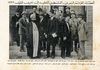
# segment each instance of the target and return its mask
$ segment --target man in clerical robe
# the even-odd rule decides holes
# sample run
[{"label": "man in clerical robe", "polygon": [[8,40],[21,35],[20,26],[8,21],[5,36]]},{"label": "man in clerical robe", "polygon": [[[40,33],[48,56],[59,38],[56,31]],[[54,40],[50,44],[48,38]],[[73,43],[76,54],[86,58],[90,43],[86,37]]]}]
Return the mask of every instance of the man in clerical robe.
[{"label": "man in clerical robe", "polygon": [[[35,24],[36,22],[37,27],[40,20],[39,15],[36,11],[38,10],[35,8],[33,8],[33,12],[28,15],[31,16],[33,13],[35,18],[34,19]],[[30,18],[28,19],[31,20]]]},{"label": "man in clerical robe", "polygon": [[35,14],[32,14],[29,16],[30,20],[29,24],[27,26],[27,55],[32,58],[36,58],[40,56],[38,55],[39,53],[39,49],[38,45],[39,41],[39,34],[37,26],[35,21],[36,19],[36,18]]}]

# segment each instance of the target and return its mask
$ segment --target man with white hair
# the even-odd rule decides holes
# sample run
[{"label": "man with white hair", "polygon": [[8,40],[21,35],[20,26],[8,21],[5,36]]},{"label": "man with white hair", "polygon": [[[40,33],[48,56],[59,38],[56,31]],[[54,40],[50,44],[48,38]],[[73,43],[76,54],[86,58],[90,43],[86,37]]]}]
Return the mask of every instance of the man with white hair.
[{"label": "man with white hair", "polygon": [[39,43],[39,34],[37,26],[34,20],[36,20],[35,16],[36,18],[36,15],[34,14],[32,14],[29,16],[30,20],[29,24],[27,26],[27,56],[29,56],[31,58],[39,58],[40,56],[40,49],[38,45]]},{"label": "man with white hair", "polygon": [[[32,14],[31,12],[29,16],[33,14],[34,16],[34,21],[37,25],[38,24],[40,20],[39,15],[36,11],[38,9],[34,8],[33,7],[33,11]],[[29,21],[31,20],[30,18]]]}]

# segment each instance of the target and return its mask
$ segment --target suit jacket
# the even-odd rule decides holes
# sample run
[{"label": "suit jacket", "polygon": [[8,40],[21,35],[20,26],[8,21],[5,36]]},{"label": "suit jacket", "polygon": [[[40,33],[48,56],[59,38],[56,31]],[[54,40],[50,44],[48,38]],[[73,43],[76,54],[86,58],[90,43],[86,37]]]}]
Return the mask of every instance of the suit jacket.
[{"label": "suit jacket", "polygon": [[63,20],[65,19],[63,19],[59,21],[59,26],[58,30],[59,32],[59,36],[62,38],[66,37],[69,42],[70,38],[70,27],[69,22],[67,23]]},{"label": "suit jacket", "polygon": [[78,29],[79,41],[83,41],[87,40],[87,31],[88,33],[87,28],[86,22],[82,20],[79,24]]},{"label": "suit jacket", "polygon": [[39,24],[38,22],[38,27],[40,34],[42,33],[46,33],[46,30],[47,24],[44,18],[41,20],[41,18]]},{"label": "suit jacket", "polygon": [[53,35],[51,34],[56,33],[57,35],[58,29],[58,22],[59,24],[58,20],[58,18],[57,20],[54,16],[52,20],[50,19],[48,20],[47,29],[47,34],[49,35]]},{"label": "suit jacket", "polygon": [[[11,27],[10,28],[14,29],[15,32],[16,26],[16,22],[18,22],[18,20],[22,17],[16,17],[18,16],[14,15],[11,20],[11,24],[10,25]],[[17,28],[19,28],[19,24],[18,23]]]},{"label": "suit jacket", "polygon": [[[64,20],[65,19],[60,19],[62,20],[59,20],[58,28],[58,32],[59,36],[63,37],[68,36],[69,33],[67,24],[66,23]],[[69,25],[69,24],[68,23],[68,25]]]},{"label": "suit jacket", "polygon": [[50,18],[49,14],[47,13],[45,14],[44,15],[44,19],[46,23],[47,23]]},{"label": "suit jacket", "polygon": [[71,35],[72,40],[78,39],[78,23],[77,19],[70,19],[69,23],[70,23]]},{"label": "suit jacket", "polygon": [[66,40],[70,45],[71,37],[71,33],[70,26],[69,22],[65,22],[65,26],[64,24],[65,28],[64,30],[66,30],[64,32],[66,33],[64,34],[67,39]]},{"label": "suit jacket", "polygon": [[20,35],[25,34],[26,34],[26,27],[28,22],[27,21],[28,19],[25,20],[24,18],[20,18],[19,21],[19,33]]}]

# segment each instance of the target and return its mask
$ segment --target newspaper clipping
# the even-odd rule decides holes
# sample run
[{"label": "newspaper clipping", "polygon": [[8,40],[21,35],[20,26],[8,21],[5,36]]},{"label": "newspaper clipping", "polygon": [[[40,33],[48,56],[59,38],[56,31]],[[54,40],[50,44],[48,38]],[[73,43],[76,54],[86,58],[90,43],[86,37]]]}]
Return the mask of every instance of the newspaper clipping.
[{"label": "newspaper clipping", "polygon": [[[99,54],[100,50],[99,45],[99,35],[97,34],[100,34],[99,29],[99,20],[98,20],[100,13],[99,9],[99,5],[100,1],[99,0],[95,1],[86,1],[88,0],[81,1],[83,0],[77,1],[73,0],[69,1],[70,0],[59,1],[61,0],[56,1],[52,0],[53,1],[45,0],[46,1],[40,0],[32,1],[28,0],[22,1],[13,0],[9,1],[4,1],[1,4],[2,7],[4,4],[4,10],[2,9],[3,10],[0,15],[3,17],[0,25],[1,30],[0,30],[2,34],[1,35],[1,42],[3,39],[3,44],[2,41],[0,45],[1,47],[1,53],[0,51],[1,57],[0,62],[1,62],[0,66],[0,70],[57,70],[55,69],[62,70],[92,70],[97,69],[95,70],[100,70],[99,58],[100,58]],[[2,38],[5,37],[4,39]]]}]

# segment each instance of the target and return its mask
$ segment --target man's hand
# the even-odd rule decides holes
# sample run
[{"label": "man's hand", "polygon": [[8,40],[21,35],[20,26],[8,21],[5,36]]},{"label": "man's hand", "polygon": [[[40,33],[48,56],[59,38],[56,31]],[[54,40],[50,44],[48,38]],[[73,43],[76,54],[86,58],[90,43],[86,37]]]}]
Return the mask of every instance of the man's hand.
[{"label": "man's hand", "polygon": [[16,22],[16,28],[17,26],[19,23],[20,22]]},{"label": "man's hand", "polygon": [[20,22],[16,22],[16,25],[20,24],[18,23]]},{"label": "man's hand", "polygon": [[58,34],[54,33],[52,34],[53,38],[57,37],[57,35]]},{"label": "man's hand", "polygon": [[47,34],[45,34],[46,39],[47,38]]},{"label": "man's hand", "polygon": [[66,40],[68,38],[64,37],[63,40]]}]

